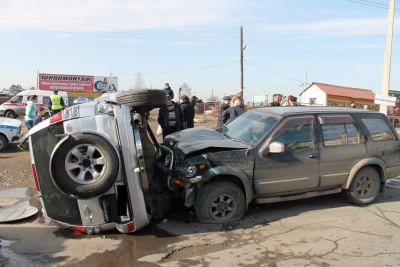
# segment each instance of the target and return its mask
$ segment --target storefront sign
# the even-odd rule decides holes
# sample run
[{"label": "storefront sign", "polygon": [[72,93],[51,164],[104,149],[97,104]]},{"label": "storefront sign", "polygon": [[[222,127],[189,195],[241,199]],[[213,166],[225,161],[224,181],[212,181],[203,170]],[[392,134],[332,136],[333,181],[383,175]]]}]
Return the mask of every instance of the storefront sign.
[{"label": "storefront sign", "polygon": [[49,74],[39,73],[38,82],[38,89],[43,90],[54,90],[54,89],[62,91],[94,91],[107,92],[118,91],[118,78],[116,77],[95,76],[81,75],[54,74]]}]

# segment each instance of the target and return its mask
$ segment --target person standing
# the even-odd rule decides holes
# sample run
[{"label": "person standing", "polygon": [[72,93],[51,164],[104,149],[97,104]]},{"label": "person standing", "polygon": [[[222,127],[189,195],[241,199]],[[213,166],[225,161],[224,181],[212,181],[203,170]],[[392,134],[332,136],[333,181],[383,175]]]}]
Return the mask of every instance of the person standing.
[{"label": "person standing", "polygon": [[[36,115],[32,121],[32,127],[38,124],[42,121],[42,118],[44,115],[45,110],[44,107],[37,107],[36,110]],[[25,137],[17,146],[19,149],[24,150],[25,150],[25,144],[27,141],[29,137]]]},{"label": "person standing", "polygon": [[298,98],[291,95],[288,97],[288,106],[298,106],[297,99]]},{"label": "person standing", "polygon": [[180,98],[180,105],[182,109],[183,117],[183,129],[189,128],[193,128],[194,126],[194,120],[195,112],[194,107],[190,104],[189,99],[187,95],[182,95]]},{"label": "person standing", "polygon": [[224,111],[230,107],[230,103],[231,99],[229,96],[225,96],[222,103],[219,107],[218,114],[217,128],[220,128],[222,126],[223,122],[222,123],[223,118],[222,115]]},{"label": "person standing", "polygon": [[269,102],[269,106],[281,106],[280,103],[282,100],[282,95],[280,94],[274,94],[273,96],[273,100],[270,104]]},{"label": "person standing", "polygon": [[28,131],[34,126],[33,121],[34,117],[35,119],[35,115],[36,103],[38,102],[38,98],[37,95],[30,96],[30,101],[27,101],[27,105],[25,111],[25,115],[24,122],[28,130]]},{"label": "person standing", "polygon": [[239,98],[238,100],[237,98],[232,104],[232,106],[225,110],[222,115],[222,121],[225,125],[226,124],[230,122],[245,112],[245,110],[241,107]]},{"label": "person standing", "polygon": [[179,104],[172,101],[172,99],[168,94],[166,97],[166,106],[162,107],[159,109],[158,118],[158,122],[162,129],[163,141],[165,138],[165,136],[181,130],[182,129],[183,113],[181,108]]},{"label": "person standing", "polygon": [[171,101],[174,97],[174,93],[170,86],[169,87],[169,83],[165,83],[165,88],[166,94],[170,96],[171,97]]},{"label": "person standing", "polygon": [[356,104],[355,101],[350,101],[349,109],[350,108],[356,108]]},{"label": "person standing", "polygon": [[57,89],[53,89],[53,92],[54,94],[50,96],[49,107],[50,110],[52,115],[54,115],[61,111],[64,107],[64,102],[63,98],[59,95],[58,96],[58,91]]},{"label": "person standing", "polygon": [[231,103],[234,103],[237,99],[240,100],[240,106],[244,109],[243,91],[241,88],[239,88],[236,90],[236,94],[233,98],[232,96]]}]

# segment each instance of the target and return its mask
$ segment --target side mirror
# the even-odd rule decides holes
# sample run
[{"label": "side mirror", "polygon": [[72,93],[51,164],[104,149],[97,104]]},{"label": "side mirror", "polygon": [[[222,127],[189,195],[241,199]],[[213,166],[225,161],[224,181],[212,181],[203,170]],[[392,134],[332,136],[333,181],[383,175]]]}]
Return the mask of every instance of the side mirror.
[{"label": "side mirror", "polygon": [[283,153],[285,150],[285,148],[283,144],[279,142],[273,142],[267,147],[262,147],[260,153],[260,154],[262,157],[266,157],[270,155],[268,154],[275,153]]},{"label": "side mirror", "polygon": [[272,142],[269,146],[269,152],[272,153],[283,153],[285,150],[285,148],[283,144],[279,142]]}]

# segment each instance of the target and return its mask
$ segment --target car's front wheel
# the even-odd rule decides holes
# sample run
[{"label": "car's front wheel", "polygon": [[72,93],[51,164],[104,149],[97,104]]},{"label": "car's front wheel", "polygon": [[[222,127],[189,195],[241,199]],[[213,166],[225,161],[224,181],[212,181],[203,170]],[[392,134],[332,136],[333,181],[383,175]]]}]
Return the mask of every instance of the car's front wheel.
[{"label": "car's front wheel", "polygon": [[0,151],[2,151],[6,149],[8,145],[8,141],[6,137],[5,136],[0,134]]},{"label": "car's front wheel", "polygon": [[246,204],[244,193],[238,186],[230,182],[222,181],[218,181],[216,182],[211,182],[204,186],[196,198],[195,205],[195,212],[196,216],[201,223],[225,223],[240,220],[243,216],[245,212]]},{"label": "car's front wheel", "polygon": [[8,111],[5,113],[5,117],[12,118],[17,118],[17,114],[13,111]]},{"label": "car's front wheel", "polygon": [[351,203],[358,205],[367,205],[373,202],[376,198],[379,192],[380,188],[380,180],[378,172],[374,168],[370,167],[365,167],[360,170],[354,177],[350,187],[346,192],[347,198]]}]

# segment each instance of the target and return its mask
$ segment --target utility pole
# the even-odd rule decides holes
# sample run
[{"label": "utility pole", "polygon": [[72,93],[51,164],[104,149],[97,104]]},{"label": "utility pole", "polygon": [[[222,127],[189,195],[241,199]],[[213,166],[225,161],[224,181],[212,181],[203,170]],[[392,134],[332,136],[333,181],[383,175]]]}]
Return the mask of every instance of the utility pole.
[{"label": "utility pole", "polygon": [[243,42],[243,28],[241,25],[240,30],[240,73],[241,75],[240,88],[243,89],[243,49],[244,51]]},{"label": "utility pole", "polygon": [[[387,33],[386,40],[386,45],[384,59],[384,66],[382,86],[381,91],[381,95],[384,96],[388,96],[390,86],[390,82],[391,60],[392,41],[393,33],[394,15],[395,7],[395,0],[389,0],[388,17]],[[387,114],[387,105],[384,105],[380,104],[380,112],[386,114]]]}]

